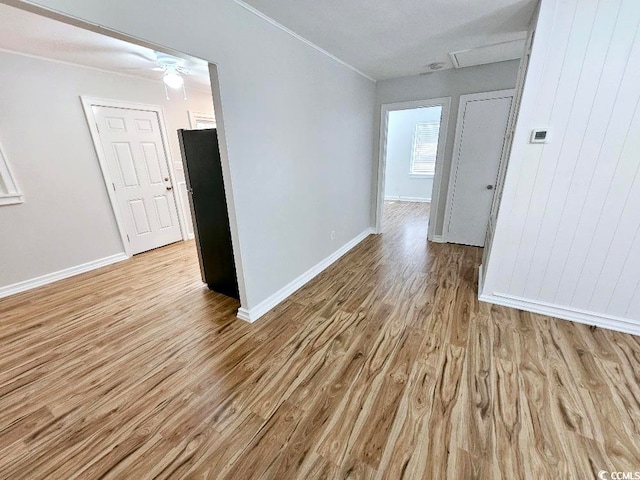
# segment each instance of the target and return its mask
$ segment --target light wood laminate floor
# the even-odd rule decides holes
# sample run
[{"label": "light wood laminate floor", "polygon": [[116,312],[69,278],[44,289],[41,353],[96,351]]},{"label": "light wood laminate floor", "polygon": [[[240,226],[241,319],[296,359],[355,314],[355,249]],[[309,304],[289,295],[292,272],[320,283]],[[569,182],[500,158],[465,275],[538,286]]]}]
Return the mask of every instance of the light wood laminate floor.
[{"label": "light wood laminate floor", "polygon": [[111,478],[312,479],[362,478],[409,479],[473,478],[592,479],[599,470],[640,471],[640,343],[639,338],[477,302],[476,287],[480,248],[426,243],[428,204],[394,203],[387,205],[385,234],[370,237],[280,306],[252,326],[234,318],[237,303],[202,288],[193,243],[181,243],[135,257],[128,261],[0,301],[0,478],[23,479]]}]

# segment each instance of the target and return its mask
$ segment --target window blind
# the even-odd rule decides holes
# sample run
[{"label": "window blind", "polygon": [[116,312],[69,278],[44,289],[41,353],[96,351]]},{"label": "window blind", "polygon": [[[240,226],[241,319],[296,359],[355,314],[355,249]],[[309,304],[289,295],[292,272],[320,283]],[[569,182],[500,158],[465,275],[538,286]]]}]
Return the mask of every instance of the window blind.
[{"label": "window blind", "polygon": [[415,131],[411,167],[411,174],[424,175],[433,175],[435,172],[435,167],[440,125],[439,122],[429,122],[427,123],[417,123]]}]

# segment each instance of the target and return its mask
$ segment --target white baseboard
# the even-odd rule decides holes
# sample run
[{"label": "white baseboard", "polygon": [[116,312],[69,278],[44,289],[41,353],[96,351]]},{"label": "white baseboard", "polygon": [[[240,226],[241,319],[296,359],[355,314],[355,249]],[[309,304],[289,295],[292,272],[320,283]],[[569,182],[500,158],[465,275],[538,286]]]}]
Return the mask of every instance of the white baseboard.
[{"label": "white baseboard", "polygon": [[424,203],[429,203],[431,202],[431,198],[416,197],[409,197],[399,196],[393,197],[385,196],[384,200],[387,201],[411,202]]},{"label": "white baseboard", "polygon": [[272,295],[251,309],[239,308],[237,315],[239,319],[252,323],[261,317],[292,294],[299,289],[356,246],[367,237],[375,232],[374,228],[369,228],[363,232],[326,258],[314,266]]},{"label": "white baseboard", "polygon": [[567,320],[617,331],[636,335],[640,335],[640,322],[634,323],[632,320],[579,309],[575,309],[551,303],[533,301],[523,298],[495,292],[492,294],[480,294],[478,298],[482,301],[527,311],[543,315]]},{"label": "white baseboard", "polygon": [[433,235],[430,241],[431,241],[435,243],[446,243],[442,235]]},{"label": "white baseboard", "polygon": [[83,273],[125,260],[129,258],[124,252],[113,255],[72,267],[40,276],[32,279],[27,280],[0,288],[0,298],[6,297],[12,295],[32,289]]}]

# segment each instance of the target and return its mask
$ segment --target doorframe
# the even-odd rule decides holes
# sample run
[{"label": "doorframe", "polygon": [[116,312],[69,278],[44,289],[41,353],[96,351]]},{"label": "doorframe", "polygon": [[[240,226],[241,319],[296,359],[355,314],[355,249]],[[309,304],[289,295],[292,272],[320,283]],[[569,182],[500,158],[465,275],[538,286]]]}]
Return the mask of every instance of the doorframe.
[{"label": "doorframe", "polygon": [[96,106],[153,112],[158,115],[162,144],[165,152],[170,180],[174,188],[173,192],[174,202],[176,206],[180,230],[183,241],[188,239],[188,235],[182,202],[177,188],[178,184],[170,151],[163,109],[161,106],[132,102],[96,98],[87,96],[80,96],[82,105],[88,125],[102,175],[109,198],[125,253],[129,258],[133,256],[131,246],[127,238],[127,234],[122,212],[119,207],[113,186],[113,182],[103,146],[97,126],[97,122],[92,107]]},{"label": "doorframe", "polygon": [[381,108],[380,137],[378,157],[378,175],[376,209],[376,233],[382,233],[385,182],[386,176],[387,148],[389,115],[390,111],[397,111],[440,106],[442,109],[435,168],[430,207],[430,214],[427,239],[433,241],[435,226],[435,214],[438,210],[443,163],[445,152],[451,102],[451,96],[439,98],[382,104]]},{"label": "doorframe", "polygon": [[[515,89],[506,89],[502,90],[492,91],[460,95],[456,125],[448,188],[445,202],[445,213],[443,227],[442,238],[445,243],[449,243],[449,233],[454,196],[454,192],[459,164],[459,157],[461,145],[465,109],[467,104],[471,101],[499,99],[508,97],[512,97],[512,103],[515,95]],[[502,152],[504,153],[505,144],[509,127],[507,123],[507,130],[503,139]],[[499,173],[503,160],[503,155],[501,155],[498,166]],[[497,186],[494,186],[494,196],[496,191]],[[513,102],[510,109],[511,113],[513,106]]]}]

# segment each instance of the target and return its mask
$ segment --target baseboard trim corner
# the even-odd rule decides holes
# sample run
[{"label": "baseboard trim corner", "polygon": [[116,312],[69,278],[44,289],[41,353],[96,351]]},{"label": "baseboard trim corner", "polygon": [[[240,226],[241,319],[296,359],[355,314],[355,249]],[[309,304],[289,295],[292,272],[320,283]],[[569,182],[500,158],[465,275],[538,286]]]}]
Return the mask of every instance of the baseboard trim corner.
[{"label": "baseboard trim corner", "polygon": [[577,309],[568,308],[563,306],[542,302],[536,302],[523,298],[495,292],[492,294],[480,293],[478,297],[480,301],[505,306],[538,314],[576,322],[588,325],[640,336],[640,323],[634,323],[628,319],[608,315],[604,315],[594,312]]},{"label": "baseboard trim corner", "polygon": [[68,268],[47,274],[38,277],[2,287],[0,287],[0,298],[6,297],[36,288],[67,278],[84,273],[128,259],[129,257],[123,252],[106,257]]},{"label": "baseboard trim corner", "polygon": [[442,235],[433,235],[430,241],[436,243],[446,243]]},{"label": "baseboard trim corner", "polygon": [[236,317],[249,323],[252,323],[256,321],[310,281],[360,243],[370,235],[375,233],[375,228],[368,228],[360,234],[333,253],[298,277],[271,296],[264,300],[254,307],[249,309],[241,307],[239,308]]},{"label": "baseboard trim corner", "polygon": [[236,317],[240,319],[249,323],[253,323],[258,319],[252,319],[249,310],[241,307],[238,310]]}]

